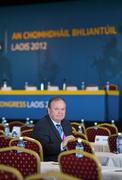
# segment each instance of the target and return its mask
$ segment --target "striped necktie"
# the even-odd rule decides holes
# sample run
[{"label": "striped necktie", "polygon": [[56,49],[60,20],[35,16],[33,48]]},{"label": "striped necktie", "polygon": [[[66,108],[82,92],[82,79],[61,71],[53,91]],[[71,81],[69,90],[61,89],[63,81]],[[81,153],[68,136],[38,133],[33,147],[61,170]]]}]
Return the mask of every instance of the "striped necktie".
[{"label": "striped necktie", "polygon": [[65,135],[64,134],[62,127],[60,124],[56,124],[56,127],[62,140],[63,140]]}]

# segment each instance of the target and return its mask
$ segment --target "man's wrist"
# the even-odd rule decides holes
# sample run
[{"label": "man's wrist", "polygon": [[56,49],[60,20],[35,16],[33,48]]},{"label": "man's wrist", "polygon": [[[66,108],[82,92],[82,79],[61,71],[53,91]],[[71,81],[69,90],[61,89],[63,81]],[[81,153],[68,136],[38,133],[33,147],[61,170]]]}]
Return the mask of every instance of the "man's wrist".
[{"label": "man's wrist", "polygon": [[62,141],[61,146],[61,151],[62,151],[66,150],[66,145],[65,147]]}]

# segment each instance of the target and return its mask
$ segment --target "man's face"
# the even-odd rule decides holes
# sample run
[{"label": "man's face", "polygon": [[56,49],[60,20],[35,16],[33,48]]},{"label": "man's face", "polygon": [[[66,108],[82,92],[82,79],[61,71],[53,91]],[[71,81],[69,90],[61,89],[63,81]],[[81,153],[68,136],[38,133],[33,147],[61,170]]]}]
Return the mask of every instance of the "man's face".
[{"label": "man's face", "polygon": [[62,100],[58,100],[56,101],[52,101],[51,106],[50,104],[50,108],[48,108],[48,113],[51,119],[58,123],[59,121],[60,123],[62,119],[63,120],[65,116],[66,109],[66,105],[64,101]]}]

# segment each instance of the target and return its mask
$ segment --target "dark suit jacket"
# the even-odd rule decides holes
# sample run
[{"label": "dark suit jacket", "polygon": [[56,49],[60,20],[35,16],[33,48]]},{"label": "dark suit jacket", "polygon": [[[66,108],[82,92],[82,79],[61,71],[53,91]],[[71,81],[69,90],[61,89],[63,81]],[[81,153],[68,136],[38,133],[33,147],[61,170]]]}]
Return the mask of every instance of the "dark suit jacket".
[{"label": "dark suit jacket", "polygon": [[[59,134],[57,129],[55,127],[49,116],[48,115],[46,116],[40,120],[35,124],[34,129],[32,134],[32,138],[37,139],[41,143],[43,147],[44,159],[46,161],[57,161],[57,158],[60,152],[61,152],[60,147],[62,141]],[[71,135],[72,133],[70,122],[64,119],[64,120],[61,121],[61,123],[65,136]]]}]

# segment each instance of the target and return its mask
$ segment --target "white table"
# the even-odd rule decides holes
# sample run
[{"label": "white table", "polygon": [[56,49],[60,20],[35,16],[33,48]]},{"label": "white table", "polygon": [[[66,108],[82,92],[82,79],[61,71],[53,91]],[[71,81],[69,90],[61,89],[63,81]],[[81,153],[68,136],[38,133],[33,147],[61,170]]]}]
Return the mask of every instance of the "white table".
[{"label": "white table", "polygon": [[105,144],[93,142],[91,143],[90,143],[93,148],[95,152],[110,152],[108,144]]},{"label": "white table", "polygon": [[54,162],[50,161],[48,162],[41,162],[40,165],[40,172],[43,173],[50,171],[58,171],[59,173],[60,170],[58,162]]},{"label": "white table", "polygon": [[122,154],[116,154],[109,152],[96,152],[95,154],[97,158],[101,164],[102,165],[108,166],[111,167],[118,167],[122,168]]},{"label": "white table", "polygon": [[104,167],[103,165],[102,170],[102,180],[122,180],[122,168],[118,168]]}]

